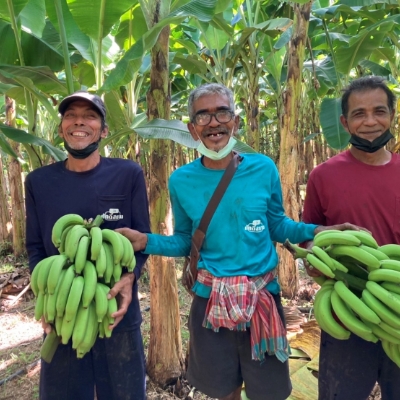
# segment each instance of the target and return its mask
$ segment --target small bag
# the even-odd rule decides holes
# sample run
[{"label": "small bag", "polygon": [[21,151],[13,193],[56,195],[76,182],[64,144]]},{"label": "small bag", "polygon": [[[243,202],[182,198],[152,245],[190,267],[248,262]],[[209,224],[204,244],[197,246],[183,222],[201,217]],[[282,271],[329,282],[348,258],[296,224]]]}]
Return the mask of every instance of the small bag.
[{"label": "small bag", "polygon": [[206,231],[214,213],[234,174],[242,157],[235,153],[235,154],[223,175],[206,208],[198,227],[195,231],[192,237],[190,255],[185,258],[182,276],[182,284],[189,293],[193,296],[192,288],[197,279],[197,275],[198,271],[197,266],[200,255],[200,251],[205,237]]}]

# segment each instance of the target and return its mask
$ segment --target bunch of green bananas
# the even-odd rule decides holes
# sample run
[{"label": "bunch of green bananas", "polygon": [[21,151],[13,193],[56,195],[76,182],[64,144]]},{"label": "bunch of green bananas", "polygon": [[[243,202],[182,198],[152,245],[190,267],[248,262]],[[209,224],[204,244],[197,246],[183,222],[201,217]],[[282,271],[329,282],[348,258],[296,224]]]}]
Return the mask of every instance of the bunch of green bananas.
[{"label": "bunch of green bananas", "polygon": [[118,308],[116,298],[108,299],[107,295],[111,287],[120,280],[123,266],[131,273],[136,265],[136,261],[132,245],[128,239],[117,232],[107,229],[100,229],[100,225],[103,221],[101,216],[97,216],[92,222],[88,223],[80,216],[76,214],[67,214],[58,219],[52,229],[52,241],[58,249],[60,254],[48,257],[40,261],[33,270],[31,277],[31,287],[36,297],[35,312],[35,318],[39,321],[43,315],[46,322],[52,324],[54,333],[47,336],[41,350],[42,358],[49,363],[60,340],[65,345],[72,339],[72,347],[76,350],[78,358],[82,358],[92,347],[97,337],[104,338],[110,337],[112,331],[107,328],[115,322],[111,316]]},{"label": "bunch of green bananas", "polygon": [[322,272],[324,276],[313,279],[322,286],[315,296],[314,305],[314,311],[315,317],[321,328],[335,338],[341,340],[349,339],[351,332],[367,341],[376,342],[380,339],[384,349],[389,358],[400,367],[400,245],[390,244],[379,246],[371,234],[365,231],[355,231],[349,230],[343,231],[325,230],[316,235],[311,249],[303,249],[286,241],[285,247],[291,251],[295,258],[304,258],[310,266]]}]

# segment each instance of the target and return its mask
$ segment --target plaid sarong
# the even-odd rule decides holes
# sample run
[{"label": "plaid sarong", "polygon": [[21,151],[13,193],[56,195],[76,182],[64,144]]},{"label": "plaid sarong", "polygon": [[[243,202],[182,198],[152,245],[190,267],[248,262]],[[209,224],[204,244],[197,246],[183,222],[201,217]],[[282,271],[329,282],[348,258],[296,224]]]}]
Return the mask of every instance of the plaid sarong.
[{"label": "plaid sarong", "polygon": [[232,330],[245,331],[250,324],[252,359],[262,361],[265,357],[265,351],[270,355],[275,355],[282,363],[289,359],[290,351],[286,335],[286,329],[280,317],[273,297],[265,288],[267,284],[274,279],[276,272],[272,271],[261,277],[254,277],[240,276],[217,278],[204,269],[199,269],[197,280],[206,286],[211,287],[211,292],[206,311],[203,326],[217,332],[221,326]]}]

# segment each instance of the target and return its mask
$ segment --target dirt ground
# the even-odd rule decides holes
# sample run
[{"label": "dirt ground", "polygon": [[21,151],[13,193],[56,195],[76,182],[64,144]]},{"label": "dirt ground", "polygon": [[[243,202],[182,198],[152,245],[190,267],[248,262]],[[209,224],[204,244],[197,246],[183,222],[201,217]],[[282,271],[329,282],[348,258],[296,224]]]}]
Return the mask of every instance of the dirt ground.
[{"label": "dirt ground", "polygon": [[[26,286],[28,277],[25,261],[16,262],[11,256],[0,258],[0,305],[0,400],[31,400],[39,398],[38,387],[40,368],[40,348],[42,341],[42,330],[40,324],[34,320],[34,295],[29,289],[20,298],[16,299],[22,288]],[[148,400],[167,400],[180,398],[187,400],[212,400],[211,398],[195,390],[189,386],[188,382],[183,379],[163,390],[148,380],[147,389]],[[313,296],[319,287],[300,271],[300,289],[295,300],[289,301],[283,299],[283,303],[289,308],[311,309]],[[142,332],[146,351],[149,338],[150,314],[149,280],[146,271],[140,280],[141,308],[143,317]],[[190,296],[180,287],[179,293],[183,350],[186,351],[188,337],[187,322],[190,304]],[[17,283],[15,289],[10,291],[4,284],[5,277]],[[368,400],[381,400],[379,387],[376,387]]]}]

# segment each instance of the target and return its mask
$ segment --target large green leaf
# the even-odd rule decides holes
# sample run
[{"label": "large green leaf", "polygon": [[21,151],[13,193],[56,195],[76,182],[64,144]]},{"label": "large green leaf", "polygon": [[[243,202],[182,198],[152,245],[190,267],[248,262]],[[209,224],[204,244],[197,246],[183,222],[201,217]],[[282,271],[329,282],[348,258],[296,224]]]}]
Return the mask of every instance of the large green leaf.
[{"label": "large green leaf", "polygon": [[45,16],[46,12],[45,7],[45,0],[29,0],[27,4],[21,12],[20,14],[21,22],[23,29],[28,30],[35,36],[39,38],[42,36],[42,33],[45,26]]},{"label": "large green leaf", "polygon": [[320,122],[323,132],[324,136],[330,147],[337,149],[342,149],[346,147],[348,143],[350,136],[348,132],[344,129],[340,122],[341,108],[341,104],[339,99],[326,98],[321,102],[320,118]]},{"label": "large green leaf", "polygon": [[343,4],[354,7],[357,6],[364,7],[369,6],[373,6],[373,7],[380,4],[393,5],[397,6],[399,5],[398,0],[340,0],[340,3]]},{"label": "large green leaf", "polygon": [[[185,124],[179,120],[171,120],[155,119],[146,124],[133,129],[140,136],[147,139],[169,139],[189,148],[197,148],[200,142],[193,139]],[[246,144],[238,140],[234,148],[237,151],[241,153],[255,153],[255,150]]]},{"label": "large green leaf", "polygon": [[119,21],[119,19],[133,4],[133,0],[67,0],[68,7],[76,23],[79,27],[81,31],[95,40],[99,38],[103,38],[110,33],[112,26]]},{"label": "large green leaf", "polygon": [[361,30],[359,34],[352,37],[349,41],[349,45],[345,47],[340,47],[336,52],[336,69],[347,76],[360,60],[368,58],[375,49],[379,47],[382,42],[393,29],[394,22],[388,21],[375,24],[370,27]]},{"label": "large green leaf", "polygon": [[178,24],[183,21],[186,17],[191,16],[203,21],[210,20],[213,16],[214,8],[217,0],[192,0],[172,13],[155,25],[140,38],[125,54],[112,71],[101,88],[99,92],[105,92],[116,88],[129,82],[133,79],[134,74],[140,67],[144,56],[155,44],[159,34],[164,27],[170,24]]},{"label": "large green leaf", "polygon": [[34,145],[42,147],[44,153],[49,155],[53,157],[56,161],[60,161],[66,158],[66,154],[58,148],[54,147],[51,143],[44,139],[37,137],[26,132],[22,130],[10,127],[1,123],[0,124],[0,130],[5,136],[14,141],[23,144],[27,144]]},{"label": "large green leaf", "polygon": [[[89,37],[81,31],[73,18],[66,2],[66,0],[61,1],[63,21],[67,36],[68,42],[76,48],[84,58],[91,62],[95,65],[95,61],[94,50],[92,46],[92,43]],[[54,0],[46,0],[46,8],[47,14],[49,18],[58,31],[59,28],[56,10]]]},{"label": "large green leaf", "polygon": [[[26,5],[28,2],[28,0],[12,0],[12,3],[14,11],[14,15],[18,17],[19,14]],[[0,1],[0,18],[9,21],[9,16],[10,18],[7,2],[7,0],[4,0]]]},{"label": "large green leaf", "polygon": [[0,80],[5,83],[12,84],[15,79],[20,78],[29,78],[36,87],[43,92],[49,94],[57,94],[66,95],[68,94],[64,83],[59,80],[47,66],[36,67],[16,66],[0,64]]},{"label": "large green leaf", "polygon": [[[54,43],[49,42],[54,39],[54,34],[57,33],[54,29],[51,24],[47,23],[43,32],[42,33],[42,38],[38,38],[31,34],[24,31],[21,32],[21,42],[25,65],[32,66],[40,66],[45,65],[55,71],[59,71],[63,69],[64,64],[63,59],[54,45]],[[15,38],[11,25],[4,21],[0,20],[0,41],[1,45],[0,58],[0,64],[19,65],[20,63]],[[58,36],[56,39],[59,41]]]},{"label": "large green leaf", "polygon": [[16,159],[18,159],[18,155],[15,153],[10,145],[1,133],[0,136],[0,148],[4,153],[9,155]]}]

